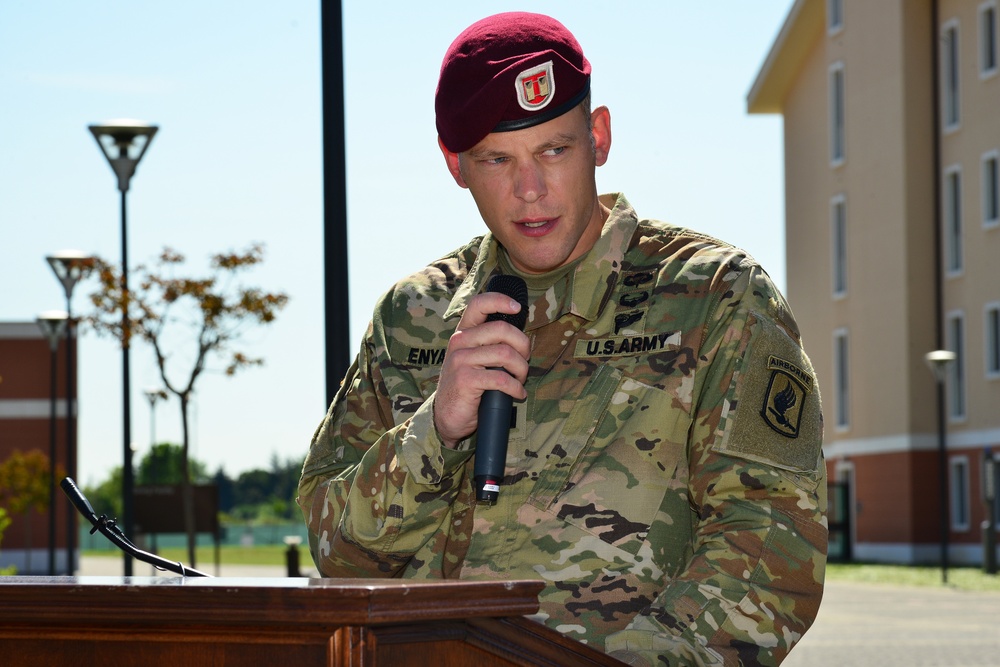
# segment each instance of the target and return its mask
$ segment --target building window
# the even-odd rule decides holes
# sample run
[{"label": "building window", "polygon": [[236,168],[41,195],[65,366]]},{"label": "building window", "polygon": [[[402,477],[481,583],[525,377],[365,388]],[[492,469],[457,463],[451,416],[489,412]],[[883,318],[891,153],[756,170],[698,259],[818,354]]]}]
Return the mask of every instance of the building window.
[{"label": "building window", "polygon": [[849,397],[849,362],[848,333],[846,329],[840,329],[834,332],[834,367],[835,397],[835,425],[837,429],[844,430],[850,426]]},{"label": "building window", "polygon": [[959,69],[959,36],[958,21],[954,20],[945,24],[942,30],[941,49],[943,122],[946,130],[951,130],[958,127],[960,120],[959,96],[960,92]]},{"label": "building window", "polygon": [[844,162],[845,156],[845,101],[844,64],[839,62],[831,66],[829,72],[829,101],[830,143],[831,165],[837,166]]},{"label": "building window", "polygon": [[945,269],[948,274],[953,276],[962,272],[963,268],[963,256],[962,213],[961,198],[962,190],[961,167],[953,166],[946,169],[944,181],[944,196],[943,200],[944,210],[943,220],[944,234]]},{"label": "building window", "polygon": [[959,312],[948,315],[946,330],[946,340],[947,348],[955,353],[955,359],[950,365],[948,371],[949,398],[948,403],[950,419],[954,421],[964,420],[966,416],[966,387],[964,325],[964,315]]},{"label": "building window", "polygon": [[831,35],[840,31],[843,27],[844,11],[843,0],[827,0],[827,15],[828,33]]},{"label": "building window", "polygon": [[995,150],[982,155],[982,200],[983,226],[989,228],[1000,226],[1000,151]]},{"label": "building window", "polygon": [[961,456],[950,459],[950,483],[951,527],[953,531],[968,531],[970,526],[970,500],[969,477],[969,461],[967,457]]},{"label": "building window", "polygon": [[995,0],[979,5],[979,43],[980,65],[980,76],[984,78],[996,73],[998,65],[997,20],[997,10]]},{"label": "building window", "polygon": [[847,252],[846,203],[843,195],[838,195],[831,200],[831,207],[832,267],[833,296],[837,298],[845,296],[847,291]]},{"label": "building window", "polygon": [[1000,378],[1000,302],[988,304],[985,309],[985,343],[986,377],[990,379]]}]

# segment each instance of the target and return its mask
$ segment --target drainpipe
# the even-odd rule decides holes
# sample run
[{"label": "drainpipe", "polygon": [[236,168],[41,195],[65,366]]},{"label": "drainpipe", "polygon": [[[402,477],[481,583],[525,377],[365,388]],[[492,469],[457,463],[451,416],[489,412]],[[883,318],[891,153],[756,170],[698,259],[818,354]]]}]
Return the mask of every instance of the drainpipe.
[{"label": "drainpipe", "polygon": [[[943,242],[941,145],[942,139],[941,125],[940,70],[939,0],[931,0],[932,105],[933,139],[932,152],[933,186],[934,254],[933,261],[934,281],[935,350],[944,350]],[[936,384],[936,397],[939,440],[940,538],[942,577],[943,583],[947,584],[949,536],[947,454],[945,444],[945,383],[939,380]]]}]

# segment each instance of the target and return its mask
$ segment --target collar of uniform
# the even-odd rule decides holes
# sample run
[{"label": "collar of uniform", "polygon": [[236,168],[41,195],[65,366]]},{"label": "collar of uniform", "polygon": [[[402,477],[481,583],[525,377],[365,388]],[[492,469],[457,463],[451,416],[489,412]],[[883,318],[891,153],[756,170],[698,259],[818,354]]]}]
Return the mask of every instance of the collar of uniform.
[{"label": "collar of uniform", "polygon": [[[598,240],[576,268],[573,279],[570,312],[589,321],[596,320],[611,294],[621,270],[622,262],[638,224],[637,214],[622,193],[600,195],[600,203],[611,209]],[[487,280],[496,270],[500,249],[493,233],[487,233],[480,243],[478,255],[468,275],[457,290],[443,318],[448,319],[463,312],[469,300],[483,289]]]}]

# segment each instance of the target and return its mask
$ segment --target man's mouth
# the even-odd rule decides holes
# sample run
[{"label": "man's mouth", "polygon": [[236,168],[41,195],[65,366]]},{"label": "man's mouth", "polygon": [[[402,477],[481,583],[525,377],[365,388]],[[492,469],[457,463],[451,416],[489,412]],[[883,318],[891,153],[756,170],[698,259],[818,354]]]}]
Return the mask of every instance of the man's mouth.
[{"label": "man's mouth", "polygon": [[555,225],[559,218],[555,217],[553,218],[527,218],[516,221],[523,233],[529,236],[534,236],[547,234]]}]

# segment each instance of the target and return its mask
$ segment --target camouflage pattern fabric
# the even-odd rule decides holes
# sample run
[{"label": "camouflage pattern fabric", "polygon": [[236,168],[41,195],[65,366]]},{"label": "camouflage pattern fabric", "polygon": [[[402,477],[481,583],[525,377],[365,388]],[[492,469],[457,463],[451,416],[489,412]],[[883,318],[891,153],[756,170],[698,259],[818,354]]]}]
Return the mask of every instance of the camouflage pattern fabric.
[{"label": "camouflage pattern fabric", "polygon": [[532,344],[526,402],[517,402],[504,482],[496,506],[476,505],[472,480],[474,436],[454,450],[442,447],[433,426],[434,389],[446,346],[466,303],[498,268],[502,251],[489,233],[401,282],[380,300],[358,357],[314,438],[303,470],[298,500],[308,526],[313,558],[323,576],[544,580],[537,620],[571,637],[640,665],[777,665],[808,628],[820,605],[827,547],[825,468],[821,451],[822,421],[818,388],[787,304],[760,267],[743,252],[701,234],[638,217],[622,195],[604,195],[602,202],[613,210],[596,245],[572,270],[528,283],[534,296],[526,329]]}]

